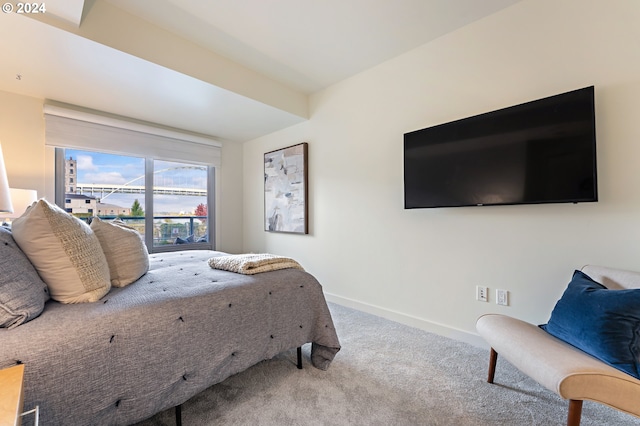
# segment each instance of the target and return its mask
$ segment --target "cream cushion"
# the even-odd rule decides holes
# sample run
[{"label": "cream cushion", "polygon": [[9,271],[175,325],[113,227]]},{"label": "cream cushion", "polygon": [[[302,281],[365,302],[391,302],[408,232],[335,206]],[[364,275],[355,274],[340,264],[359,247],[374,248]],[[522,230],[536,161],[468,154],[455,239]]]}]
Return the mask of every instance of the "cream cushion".
[{"label": "cream cushion", "polygon": [[486,314],[477,319],[477,331],[500,356],[504,358],[521,371],[548,389],[567,399],[581,400],[586,399],[603,403],[631,414],[639,415],[640,381],[632,376],[614,368],[555,337],[549,334],[537,326],[506,315],[494,314]]},{"label": "cream cushion", "polygon": [[108,293],[111,287],[108,264],[97,237],[87,224],[56,206],[41,199],[28,208],[26,212],[12,223],[12,231],[15,241],[32,263],[40,276],[47,285],[51,298],[62,303],[95,302]]},{"label": "cream cushion", "polygon": [[137,280],[147,272],[149,268],[149,258],[147,248],[142,236],[139,232],[132,228],[127,226],[120,220],[115,220],[111,222],[103,221],[96,217],[92,221],[90,226],[98,238],[108,262],[111,280],[111,285],[115,287],[123,287]]}]

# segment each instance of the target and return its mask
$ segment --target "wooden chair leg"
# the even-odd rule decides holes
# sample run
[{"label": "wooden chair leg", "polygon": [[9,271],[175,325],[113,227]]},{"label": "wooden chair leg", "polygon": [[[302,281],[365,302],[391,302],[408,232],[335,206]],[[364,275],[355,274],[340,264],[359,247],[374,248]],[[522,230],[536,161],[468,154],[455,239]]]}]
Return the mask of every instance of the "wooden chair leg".
[{"label": "wooden chair leg", "polygon": [[583,402],[582,400],[570,400],[569,405],[567,421],[567,426],[579,426],[581,419],[581,414]]},{"label": "wooden chair leg", "polygon": [[488,373],[488,377],[487,382],[490,383],[494,383],[494,379],[496,366],[498,355],[498,353],[492,348],[491,347],[490,356]]},{"label": "wooden chair leg", "polygon": [[297,349],[297,367],[298,369],[302,369],[303,368],[302,359],[302,349],[303,348],[299,347]]}]

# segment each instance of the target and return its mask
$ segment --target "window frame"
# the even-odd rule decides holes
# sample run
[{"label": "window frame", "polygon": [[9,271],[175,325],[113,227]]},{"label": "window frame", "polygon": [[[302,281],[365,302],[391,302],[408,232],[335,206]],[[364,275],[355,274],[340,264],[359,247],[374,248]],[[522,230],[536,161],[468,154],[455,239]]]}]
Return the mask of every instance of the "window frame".
[{"label": "window frame", "polygon": [[[145,191],[144,195],[145,203],[145,232],[144,239],[149,253],[155,253],[188,250],[215,250],[216,233],[215,228],[216,194],[215,165],[209,165],[197,164],[207,167],[207,225],[208,241],[173,245],[153,246],[153,239],[154,216],[153,205],[154,167],[154,161],[158,159],[150,156],[141,156],[136,154],[107,152],[93,149],[77,148],[89,152],[93,152],[141,158],[145,159]],[[55,203],[65,210],[66,199],[65,172],[65,147],[55,147]],[[175,160],[186,164],[195,164],[181,159]]]}]

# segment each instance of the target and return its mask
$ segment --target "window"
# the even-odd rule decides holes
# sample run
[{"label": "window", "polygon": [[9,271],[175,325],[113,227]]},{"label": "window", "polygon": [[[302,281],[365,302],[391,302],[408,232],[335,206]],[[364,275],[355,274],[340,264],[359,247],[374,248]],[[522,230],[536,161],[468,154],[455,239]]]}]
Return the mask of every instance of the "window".
[{"label": "window", "polygon": [[[142,234],[150,251],[162,251],[182,248],[213,249],[215,241],[214,229],[215,167],[220,165],[221,143],[209,137],[175,129],[161,128],[152,124],[53,103],[44,103],[45,131],[45,146],[56,150],[56,204],[71,208],[75,212],[78,200],[68,194],[92,199],[90,205],[81,204],[87,219],[99,212],[112,212],[124,218]],[[158,229],[165,225],[173,239],[166,237],[166,230]],[[71,205],[66,205],[65,198],[71,199]],[[185,242],[176,247],[175,242]],[[89,213],[88,206],[94,211]]]},{"label": "window", "polygon": [[161,246],[173,244],[198,243],[208,243],[207,186],[207,167],[194,165],[186,163],[154,160],[153,165],[154,174],[153,179],[153,209],[156,213],[154,219],[154,246]]},{"label": "window", "polygon": [[213,241],[210,242],[208,230],[212,228],[213,218],[208,215],[208,206],[213,205],[213,167],[181,162],[175,162],[81,150],[56,148],[57,165],[64,165],[56,173],[58,180],[69,174],[68,166],[70,157],[77,160],[75,195],[64,194],[64,200],[69,212],[85,220],[96,216],[109,221],[117,217],[143,235],[150,251],[166,251],[190,248],[213,248]]}]

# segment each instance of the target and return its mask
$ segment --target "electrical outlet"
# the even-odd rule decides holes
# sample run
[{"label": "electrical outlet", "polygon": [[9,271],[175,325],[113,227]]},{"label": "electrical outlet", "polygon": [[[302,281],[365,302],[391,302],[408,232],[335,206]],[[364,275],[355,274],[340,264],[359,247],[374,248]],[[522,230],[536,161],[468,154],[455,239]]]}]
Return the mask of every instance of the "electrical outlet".
[{"label": "electrical outlet", "polygon": [[478,286],[480,285],[476,286],[476,300],[486,302],[488,301],[488,288],[485,286]]},{"label": "electrical outlet", "polygon": [[496,289],[496,304],[501,305],[508,306],[508,291],[503,289]]}]

